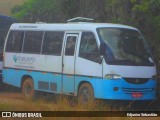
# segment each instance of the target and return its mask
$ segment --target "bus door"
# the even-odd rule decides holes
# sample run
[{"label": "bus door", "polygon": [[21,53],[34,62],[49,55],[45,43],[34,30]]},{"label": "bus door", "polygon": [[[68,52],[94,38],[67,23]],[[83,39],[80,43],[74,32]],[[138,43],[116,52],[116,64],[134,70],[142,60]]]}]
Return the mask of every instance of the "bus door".
[{"label": "bus door", "polygon": [[72,94],[76,91],[74,89],[75,87],[75,75],[74,77],[75,71],[75,63],[76,45],[78,37],[78,34],[66,34],[65,44],[63,57],[62,64],[63,77],[62,80],[62,92],[65,94]]}]

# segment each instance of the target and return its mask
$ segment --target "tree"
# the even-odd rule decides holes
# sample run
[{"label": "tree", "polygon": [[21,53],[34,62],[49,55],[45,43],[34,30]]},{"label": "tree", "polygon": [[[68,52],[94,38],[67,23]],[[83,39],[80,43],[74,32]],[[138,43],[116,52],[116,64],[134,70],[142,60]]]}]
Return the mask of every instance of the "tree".
[{"label": "tree", "polygon": [[66,22],[66,20],[71,18],[80,16],[85,17],[89,17],[94,18],[96,22],[108,22],[125,24],[137,27],[143,34],[147,40],[150,46],[153,46],[155,49],[154,55],[159,66],[160,66],[160,46],[159,48],[160,42],[160,0],[99,0],[46,0],[27,0],[23,5],[14,7],[12,10],[12,15],[23,22],[39,22],[37,21],[46,22]]},{"label": "tree", "polygon": [[53,22],[65,22],[67,19],[79,16],[87,17],[91,17],[96,19],[99,20],[103,19],[104,15],[104,11],[105,7],[104,0],[100,0],[102,1],[100,2],[96,0],[56,0],[28,0],[21,6],[17,6],[12,9],[12,15],[18,19],[24,22],[34,22],[38,21]]},{"label": "tree", "polygon": [[28,0],[21,6],[15,6],[11,11],[13,16],[20,20],[24,22],[39,22],[37,21],[46,22],[58,22],[60,15],[59,16],[61,6],[59,7],[57,7],[57,5],[59,6],[60,4],[59,0],[44,0],[46,1],[42,0]]},{"label": "tree", "polygon": [[137,23],[140,29],[142,29],[144,34],[146,37],[148,42],[153,49],[154,47],[154,55],[156,62],[158,65],[158,69],[160,69],[160,46],[159,48],[160,42],[160,11],[160,0],[132,0],[132,2],[134,5],[135,6],[131,9],[135,12],[136,16],[136,18],[135,20]]}]

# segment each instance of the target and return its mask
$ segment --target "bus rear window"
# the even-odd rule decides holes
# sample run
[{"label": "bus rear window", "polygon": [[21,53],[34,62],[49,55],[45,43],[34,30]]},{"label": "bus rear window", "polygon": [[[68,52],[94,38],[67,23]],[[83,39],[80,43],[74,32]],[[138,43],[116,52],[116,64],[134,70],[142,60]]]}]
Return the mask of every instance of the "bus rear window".
[{"label": "bus rear window", "polygon": [[22,50],[22,46],[24,35],[24,31],[10,31],[8,38],[7,44],[6,47],[6,52],[21,52]]}]

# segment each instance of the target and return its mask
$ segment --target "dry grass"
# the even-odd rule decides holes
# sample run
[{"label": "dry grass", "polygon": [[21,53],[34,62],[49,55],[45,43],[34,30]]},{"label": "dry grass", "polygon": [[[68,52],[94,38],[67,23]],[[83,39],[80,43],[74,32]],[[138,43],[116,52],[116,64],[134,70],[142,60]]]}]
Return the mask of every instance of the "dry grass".
[{"label": "dry grass", "polygon": [[[111,101],[107,104],[103,101],[97,101],[93,104],[91,104],[87,106],[83,106],[79,104],[77,104],[76,99],[71,97],[59,95],[55,95],[40,93],[37,94],[34,99],[30,100],[25,99],[21,93],[19,92],[2,92],[4,93],[0,93],[0,111],[111,111],[128,110],[130,107],[132,103],[132,102],[129,104],[118,106],[117,107],[117,103],[113,101]],[[78,117],[55,117],[51,118],[47,117],[49,118],[37,118],[37,120],[76,120],[74,119],[79,120],[84,119],[89,120],[87,119],[96,120],[139,120],[144,118],[138,118],[132,117],[134,118],[128,117],[109,117],[111,118],[103,117],[91,117],[93,118],[85,117],[86,118]],[[158,118],[145,118],[145,120],[158,120]],[[35,118],[32,120],[36,120]]]},{"label": "dry grass", "polygon": [[[44,93],[40,93],[37,95],[36,95],[35,99],[31,100],[29,100],[25,99],[21,93],[14,93],[7,92],[3,93],[0,93],[0,111],[90,111],[105,110],[109,108],[105,107],[103,103],[101,102],[94,103],[94,105],[84,106],[77,104],[75,98],[73,98],[66,96],[58,95],[60,96],[50,95],[44,95]],[[55,117],[53,118],[36,118],[39,120],[54,120],[58,119],[63,120],[78,120],[85,119],[87,120],[92,118],[71,117]],[[111,120],[114,118],[103,118],[95,117],[91,119],[94,120]],[[120,117],[118,120],[121,119]]]},{"label": "dry grass", "polygon": [[103,102],[99,101],[95,102],[94,104],[90,104],[86,106],[84,105],[77,104],[76,98],[68,97],[69,96],[57,95],[59,96],[53,95],[48,95],[48,96],[41,93],[38,94],[33,100],[29,100],[25,99],[21,93],[11,93],[7,92],[5,93],[1,93],[0,96],[0,111],[14,110],[19,111],[31,111],[29,110],[36,111],[72,111],[105,111],[109,109]]}]

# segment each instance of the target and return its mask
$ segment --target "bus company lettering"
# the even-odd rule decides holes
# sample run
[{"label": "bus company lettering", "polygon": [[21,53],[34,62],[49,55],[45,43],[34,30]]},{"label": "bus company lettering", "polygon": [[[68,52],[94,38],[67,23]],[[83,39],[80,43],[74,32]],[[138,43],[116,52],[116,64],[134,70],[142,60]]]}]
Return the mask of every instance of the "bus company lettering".
[{"label": "bus company lettering", "polygon": [[19,28],[37,28],[37,26],[19,26]]},{"label": "bus company lettering", "polygon": [[36,58],[34,57],[28,57],[24,56],[26,57],[22,56],[19,56],[13,55],[13,59],[15,63],[27,64],[31,64],[35,63]]}]

